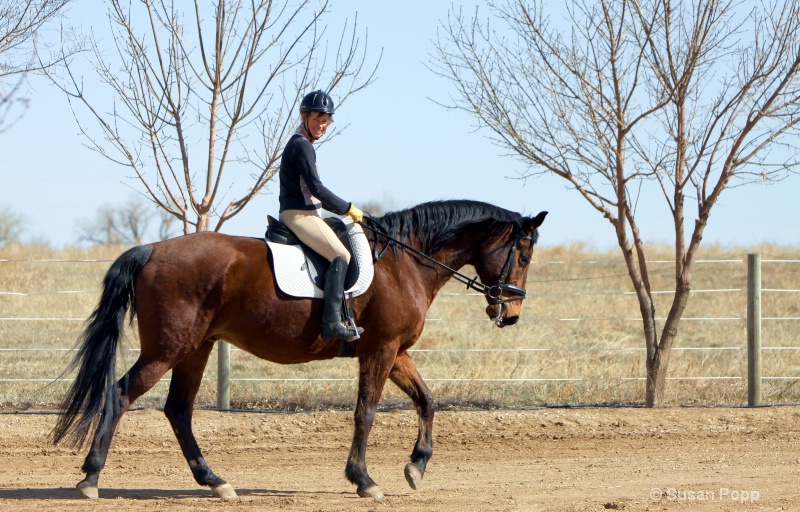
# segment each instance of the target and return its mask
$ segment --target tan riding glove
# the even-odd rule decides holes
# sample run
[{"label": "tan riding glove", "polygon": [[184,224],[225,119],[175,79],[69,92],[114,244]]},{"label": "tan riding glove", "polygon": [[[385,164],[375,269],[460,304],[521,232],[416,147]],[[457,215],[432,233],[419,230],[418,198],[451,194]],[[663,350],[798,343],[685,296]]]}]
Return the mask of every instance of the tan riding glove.
[{"label": "tan riding glove", "polygon": [[347,213],[353,220],[356,224],[357,223],[361,222],[364,216],[363,211],[356,207],[351,203],[350,207]]}]

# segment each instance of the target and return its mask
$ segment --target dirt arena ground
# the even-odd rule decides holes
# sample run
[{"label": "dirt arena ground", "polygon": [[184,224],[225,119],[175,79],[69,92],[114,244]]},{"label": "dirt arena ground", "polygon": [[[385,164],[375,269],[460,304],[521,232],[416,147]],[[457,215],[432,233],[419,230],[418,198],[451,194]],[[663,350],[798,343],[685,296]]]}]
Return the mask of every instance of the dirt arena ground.
[{"label": "dirt arena ground", "polygon": [[771,407],[763,408],[681,408],[657,410],[630,408],[586,408],[453,412],[437,412],[435,427],[435,452],[420,490],[409,489],[402,473],[416,435],[416,416],[412,410],[378,413],[367,456],[370,472],[387,497],[382,500],[361,500],[342,475],[352,432],[350,412],[328,412],[288,414],[197,411],[194,428],[210,466],[236,488],[240,499],[226,502],[211,497],[209,492],[195,484],[164,417],[158,410],[134,410],[124,417],[100,482],[101,499],[89,502],[74,490],[85,453],[50,445],[45,438],[56,417],[51,414],[0,414],[0,510],[29,511],[91,510],[96,511],[143,510],[151,511],[242,510],[334,511],[476,511],[729,510],[800,510],[800,407]]}]

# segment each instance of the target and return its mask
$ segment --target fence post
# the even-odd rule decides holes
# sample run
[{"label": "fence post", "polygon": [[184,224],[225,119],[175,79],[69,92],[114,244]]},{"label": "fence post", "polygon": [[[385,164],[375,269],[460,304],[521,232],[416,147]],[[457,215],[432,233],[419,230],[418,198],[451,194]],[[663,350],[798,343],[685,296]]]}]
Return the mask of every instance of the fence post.
[{"label": "fence post", "polygon": [[761,281],[761,255],[757,253],[750,253],[748,257],[747,298],[747,335],[748,357],[748,406],[752,407],[761,405]]},{"label": "fence post", "polygon": [[217,372],[218,376],[217,383],[217,406],[218,410],[230,410],[230,345],[224,341],[217,341],[218,355],[218,359]]}]

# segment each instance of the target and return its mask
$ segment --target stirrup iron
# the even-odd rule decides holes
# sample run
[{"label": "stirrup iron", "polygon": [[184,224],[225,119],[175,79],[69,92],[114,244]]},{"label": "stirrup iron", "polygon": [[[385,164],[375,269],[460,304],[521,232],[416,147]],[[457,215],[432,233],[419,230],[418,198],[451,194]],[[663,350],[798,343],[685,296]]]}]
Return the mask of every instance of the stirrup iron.
[{"label": "stirrup iron", "polygon": [[346,319],[345,324],[355,332],[355,336],[347,341],[354,341],[360,339],[360,334],[363,333],[363,329],[357,326],[354,319],[354,295],[351,293],[343,293],[343,312]]}]

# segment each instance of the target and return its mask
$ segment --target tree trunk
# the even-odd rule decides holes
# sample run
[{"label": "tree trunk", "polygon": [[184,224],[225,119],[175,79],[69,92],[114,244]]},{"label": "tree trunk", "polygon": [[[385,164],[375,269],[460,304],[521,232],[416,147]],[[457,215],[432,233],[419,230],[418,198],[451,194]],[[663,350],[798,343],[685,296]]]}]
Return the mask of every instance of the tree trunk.
[{"label": "tree trunk", "polygon": [[683,266],[683,271],[676,281],[678,286],[672,304],[659,340],[654,340],[651,351],[650,339],[648,343],[646,397],[645,403],[647,408],[663,407],[664,401],[665,387],[672,347],[677,337],[679,324],[687,304],[691,289],[692,274],[691,269],[693,261],[691,257]]},{"label": "tree trunk", "polygon": [[195,232],[203,232],[208,230],[209,218],[209,213],[198,213],[197,220],[196,228]]},{"label": "tree trunk", "polygon": [[659,407],[663,405],[667,369],[669,360],[669,347],[665,350],[659,340],[655,319],[655,309],[651,300],[648,308],[640,301],[640,311],[642,316],[647,353],[646,360],[646,389],[645,404],[647,408]]},{"label": "tree trunk", "polygon": [[668,350],[663,351],[657,347],[656,353],[656,357],[652,359],[648,358],[647,363],[646,397],[645,404],[646,408],[654,408],[663,407],[666,385],[665,387],[670,351]]}]

